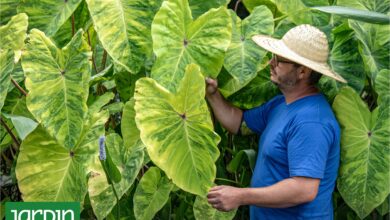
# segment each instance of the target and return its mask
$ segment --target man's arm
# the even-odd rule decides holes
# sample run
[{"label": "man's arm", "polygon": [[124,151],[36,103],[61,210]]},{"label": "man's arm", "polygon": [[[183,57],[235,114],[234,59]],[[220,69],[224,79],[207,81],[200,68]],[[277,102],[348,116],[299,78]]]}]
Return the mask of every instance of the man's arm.
[{"label": "man's arm", "polygon": [[236,134],[239,130],[241,123],[243,112],[242,110],[229,104],[223,97],[218,90],[217,81],[209,78],[206,78],[206,97],[212,108],[215,116],[222,126],[226,129],[231,133]]},{"label": "man's arm", "polygon": [[314,200],[317,194],[320,181],[320,179],[316,179],[304,177],[293,177],[281,181],[273,185],[267,187],[251,188],[239,188],[228,186],[216,186],[211,189],[208,195],[208,202],[215,208],[222,211],[228,211],[237,208],[241,205],[251,205],[274,208],[284,208],[294,206]]}]

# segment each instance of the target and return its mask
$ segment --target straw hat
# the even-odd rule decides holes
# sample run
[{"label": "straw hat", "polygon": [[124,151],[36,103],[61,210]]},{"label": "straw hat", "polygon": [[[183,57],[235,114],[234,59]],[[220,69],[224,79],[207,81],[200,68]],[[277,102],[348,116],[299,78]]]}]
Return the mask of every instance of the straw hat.
[{"label": "straw hat", "polygon": [[331,70],[330,66],[327,63],[328,55],[329,53],[327,37],[322,31],[310,25],[300,25],[291,29],[285,34],[281,40],[276,39],[265,35],[256,35],[252,37],[252,40],[261,47],[273,53],[290,60],[303,65],[307,67],[341,82],[347,82],[343,77]]}]

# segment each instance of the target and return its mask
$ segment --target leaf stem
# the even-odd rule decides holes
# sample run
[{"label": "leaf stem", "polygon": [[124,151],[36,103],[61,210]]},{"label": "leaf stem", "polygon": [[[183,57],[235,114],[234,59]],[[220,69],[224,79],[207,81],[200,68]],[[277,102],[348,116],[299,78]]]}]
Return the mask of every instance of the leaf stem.
[{"label": "leaf stem", "polygon": [[235,13],[237,13],[238,6],[241,1],[242,0],[237,0],[237,1],[234,8]]},{"label": "leaf stem", "polygon": [[72,22],[72,36],[74,36],[75,32],[75,20],[74,15],[73,13],[71,18]]},{"label": "leaf stem", "polygon": [[[96,64],[94,56],[94,52],[92,55],[92,61],[94,69],[97,75],[97,73],[98,73]],[[92,49],[90,37],[89,30],[87,30],[87,35],[88,43],[90,47],[91,51]]]},{"label": "leaf stem", "polygon": [[11,76],[11,80],[15,87],[25,96],[27,96],[27,92],[14,80]]},{"label": "leaf stem", "polygon": [[14,142],[17,146],[18,147],[20,147],[20,143],[16,137],[12,132],[11,130],[3,119],[4,118],[0,117],[0,121],[2,125],[7,131],[13,140]]},{"label": "leaf stem", "polygon": [[102,60],[101,67],[101,71],[105,69],[106,62],[107,58],[107,52],[108,51],[104,50]]}]

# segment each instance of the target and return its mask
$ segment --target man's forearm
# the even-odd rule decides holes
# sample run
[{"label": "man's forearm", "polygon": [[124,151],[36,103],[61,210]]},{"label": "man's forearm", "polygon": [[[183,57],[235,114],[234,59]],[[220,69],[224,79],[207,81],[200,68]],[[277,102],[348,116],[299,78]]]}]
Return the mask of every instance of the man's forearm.
[{"label": "man's forearm", "polygon": [[292,178],[289,178],[267,187],[251,188],[241,188],[239,195],[240,205],[252,205],[264,207],[277,208],[283,208],[295,206],[304,203],[312,201],[316,196],[318,187],[317,184],[309,183],[303,183]]},{"label": "man's forearm", "polygon": [[208,95],[207,98],[213,110],[214,114],[217,119],[222,125],[224,127],[230,132],[235,134],[236,133],[237,133],[239,129],[241,124],[242,114],[243,114],[242,110],[229,104],[218,91],[216,93],[212,95]]}]

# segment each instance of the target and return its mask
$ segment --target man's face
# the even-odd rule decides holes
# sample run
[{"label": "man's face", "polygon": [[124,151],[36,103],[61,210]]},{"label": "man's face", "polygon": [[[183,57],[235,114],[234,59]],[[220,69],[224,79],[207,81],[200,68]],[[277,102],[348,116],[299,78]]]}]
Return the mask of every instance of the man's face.
[{"label": "man's face", "polygon": [[274,54],[273,57],[270,62],[270,66],[271,74],[270,78],[272,82],[280,88],[285,88],[292,87],[296,85],[299,79],[297,70],[299,66],[297,66],[297,64],[292,61]]}]

